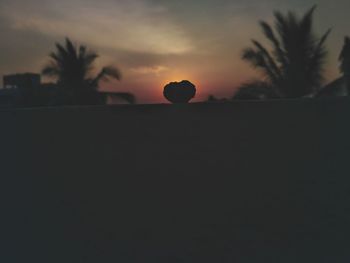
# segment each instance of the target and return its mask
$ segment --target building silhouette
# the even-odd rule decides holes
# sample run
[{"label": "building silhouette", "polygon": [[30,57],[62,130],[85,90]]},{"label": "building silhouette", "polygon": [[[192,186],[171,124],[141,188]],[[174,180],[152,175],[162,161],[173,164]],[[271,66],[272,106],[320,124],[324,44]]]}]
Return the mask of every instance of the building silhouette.
[{"label": "building silhouette", "polygon": [[23,74],[19,74],[7,75],[3,77],[4,88],[7,89],[18,88],[16,89],[26,88],[24,89],[39,87],[41,84],[41,77],[39,74],[31,73],[25,73]]},{"label": "building silhouette", "polygon": [[[31,73],[25,73],[23,74],[11,74],[3,77],[3,81],[4,87],[0,91],[0,107],[26,107],[49,106],[60,105],[56,103],[58,94],[59,86],[54,83],[41,83],[41,74]],[[134,104],[136,100],[132,93],[124,92],[101,91],[97,90],[102,105],[103,104],[107,104],[111,105],[116,104]]]}]

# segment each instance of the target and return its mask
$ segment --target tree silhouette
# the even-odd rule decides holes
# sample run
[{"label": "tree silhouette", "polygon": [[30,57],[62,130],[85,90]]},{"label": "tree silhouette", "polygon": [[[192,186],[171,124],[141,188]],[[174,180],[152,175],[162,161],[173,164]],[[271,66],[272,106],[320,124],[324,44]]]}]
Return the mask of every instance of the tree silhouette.
[{"label": "tree silhouette", "polygon": [[218,98],[213,95],[209,95],[206,102],[213,103],[220,103],[227,102],[230,101],[226,98]]},{"label": "tree silhouette", "polygon": [[251,81],[253,82],[246,83],[241,86],[233,97],[232,100],[258,100],[271,99],[275,99],[280,97],[280,95],[274,88],[274,87],[265,82],[259,81]]},{"label": "tree silhouette", "polygon": [[107,92],[102,92],[101,95],[102,93],[105,97],[105,98],[107,102],[107,96],[110,96],[113,100],[113,98],[117,98],[117,100],[123,102],[127,102],[129,104],[135,104],[136,102],[136,98],[133,94],[126,92],[115,92],[111,93]]},{"label": "tree silhouette", "polygon": [[191,99],[195,97],[196,93],[196,89],[194,85],[190,82],[186,80],[179,82],[172,82],[168,84],[164,87],[164,97],[168,100],[173,103],[188,103]]},{"label": "tree silhouette", "polygon": [[323,67],[327,52],[324,45],[331,31],[329,29],[321,38],[317,38],[313,32],[313,15],[316,8],[314,5],[301,19],[295,13],[291,12],[285,15],[279,12],[274,12],[275,24],[275,30],[267,23],[261,20],[260,25],[265,36],[273,47],[271,52],[259,42],[252,39],[253,48],[248,48],[244,50],[242,58],[250,63],[256,68],[263,72],[267,80],[268,84],[274,87],[278,90],[281,97],[295,98],[300,97],[316,92],[321,86],[323,79]]},{"label": "tree silhouette", "polygon": [[342,73],[343,73],[346,84],[347,85],[348,95],[350,94],[350,39],[349,37],[345,37],[343,49],[342,50],[339,59],[341,63],[340,68]]},{"label": "tree silhouette", "polygon": [[216,102],[219,100],[213,95],[209,95],[207,101],[208,102]]},{"label": "tree silhouette", "polygon": [[109,76],[120,81],[121,77],[121,73],[117,68],[110,66],[103,68],[95,78],[91,78],[91,73],[95,61],[98,57],[97,53],[88,50],[86,46],[82,46],[76,47],[70,39],[66,38],[65,46],[58,43],[56,43],[56,51],[49,54],[50,60],[49,65],[46,65],[42,71],[43,75],[57,79],[58,90],[57,99],[57,104],[100,104],[105,102],[104,96],[100,96],[98,89],[99,82],[102,80],[107,80]]}]

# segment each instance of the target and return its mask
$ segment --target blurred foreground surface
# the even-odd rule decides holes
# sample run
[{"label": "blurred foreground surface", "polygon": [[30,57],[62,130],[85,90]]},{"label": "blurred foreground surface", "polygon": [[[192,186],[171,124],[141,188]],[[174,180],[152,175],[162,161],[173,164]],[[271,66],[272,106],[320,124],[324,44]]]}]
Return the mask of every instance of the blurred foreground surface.
[{"label": "blurred foreground surface", "polygon": [[231,104],[164,105],[0,111],[1,222],[1,245],[0,262],[66,263],[71,262],[247,262],[350,262],[350,166],[349,162],[350,112],[350,99],[327,99],[277,102],[246,102]]}]

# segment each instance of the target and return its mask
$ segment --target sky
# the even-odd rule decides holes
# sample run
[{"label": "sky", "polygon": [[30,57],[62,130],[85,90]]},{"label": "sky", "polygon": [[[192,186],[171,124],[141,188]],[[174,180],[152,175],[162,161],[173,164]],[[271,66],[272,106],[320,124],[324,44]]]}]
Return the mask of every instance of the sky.
[{"label": "sky", "polygon": [[350,22],[349,18],[350,1],[346,0],[189,0],[15,0],[0,0],[0,75],[15,73],[40,72],[48,60],[48,54],[54,50],[54,42],[63,42],[65,37],[71,38],[75,43],[87,45],[90,49],[96,51],[100,56],[96,64],[96,71],[104,65],[116,65],[123,71],[123,78],[121,82],[114,81],[102,84],[101,89],[117,91],[128,91],[135,94],[139,102],[148,103],[165,102],[162,93],[164,85],[172,81],[190,80],[197,86],[197,101],[203,100],[212,94],[218,97],[230,97],[241,84],[253,79],[262,78],[259,74],[241,59],[242,50],[249,46],[252,38],[266,43],[258,25],[259,20],[272,22],[274,9],[284,12],[291,10],[302,14],[314,5],[318,6],[315,16],[315,32],[320,35],[330,28],[334,29],[328,40],[329,55],[326,66],[326,82],[339,77],[338,59],[345,35],[350,35]]}]

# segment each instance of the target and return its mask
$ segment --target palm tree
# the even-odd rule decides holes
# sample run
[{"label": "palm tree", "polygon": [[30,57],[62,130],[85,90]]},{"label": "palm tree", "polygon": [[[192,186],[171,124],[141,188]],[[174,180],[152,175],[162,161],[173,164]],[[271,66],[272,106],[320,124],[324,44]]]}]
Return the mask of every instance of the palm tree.
[{"label": "palm tree", "polygon": [[98,87],[100,81],[105,80],[110,77],[120,80],[121,78],[121,73],[117,68],[111,67],[104,67],[95,78],[91,78],[91,73],[95,61],[99,56],[94,52],[89,51],[86,46],[82,46],[76,47],[70,39],[66,38],[65,46],[56,42],[56,52],[52,52],[49,56],[51,60],[48,65],[46,65],[42,71],[42,74],[46,76],[56,78],[58,87],[57,103],[62,104],[98,104],[103,103],[103,96],[99,96]]},{"label": "palm tree", "polygon": [[340,68],[342,72],[344,75],[344,79],[347,87],[348,93],[349,96],[350,94],[350,39],[349,37],[345,37],[343,49],[342,50],[339,59],[341,63]]},{"label": "palm tree", "polygon": [[295,13],[291,12],[285,15],[279,12],[274,12],[275,22],[275,30],[267,23],[261,20],[260,25],[265,36],[272,46],[271,51],[256,40],[252,40],[253,48],[248,48],[244,50],[242,58],[250,63],[256,68],[262,71],[268,84],[276,88],[281,97],[292,98],[302,97],[315,92],[320,88],[323,80],[323,67],[327,52],[324,45],[331,31],[329,29],[321,38],[317,38],[313,32],[313,15],[316,7],[312,7],[301,19]]}]

